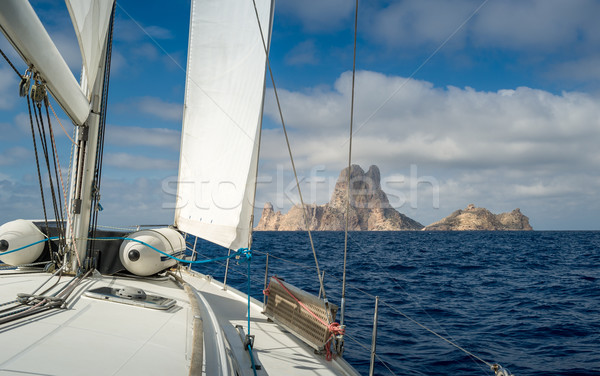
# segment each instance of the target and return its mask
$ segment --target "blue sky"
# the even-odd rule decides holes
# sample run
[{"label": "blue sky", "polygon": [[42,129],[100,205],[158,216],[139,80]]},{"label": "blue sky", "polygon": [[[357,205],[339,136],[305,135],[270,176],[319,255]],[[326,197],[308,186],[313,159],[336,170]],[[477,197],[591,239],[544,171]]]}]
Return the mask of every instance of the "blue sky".
[{"label": "blue sky", "polygon": [[[600,150],[600,26],[595,20],[600,11],[600,1],[513,0],[412,0],[360,2],[354,147],[353,160],[365,169],[372,164],[378,165],[391,202],[399,211],[427,225],[471,203],[499,213],[519,207],[529,217],[534,229],[599,229]],[[172,223],[184,87],[190,3],[186,1],[144,2],[122,0],[117,8],[103,180],[101,224]],[[340,170],[347,164],[354,2],[345,0],[276,1],[271,53],[271,60],[307,202],[326,203]],[[16,94],[17,82],[14,73],[3,61],[0,65],[0,224],[16,218],[41,218],[41,212],[25,103]],[[297,199],[271,90],[266,97],[262,153],[257,198],[257,217],[265,201],[284,211]],[[55,1],[31,1],[34,7],[77,78],[82,64],[77,43],[64,3]],[[58,142],[63,146],[62,167],[66,171],[70,149],[67,137],[59,136]],[[2,36],[0,46],[23,71],[25,67]],[[62,113],[63,125],[69,123]]]}]

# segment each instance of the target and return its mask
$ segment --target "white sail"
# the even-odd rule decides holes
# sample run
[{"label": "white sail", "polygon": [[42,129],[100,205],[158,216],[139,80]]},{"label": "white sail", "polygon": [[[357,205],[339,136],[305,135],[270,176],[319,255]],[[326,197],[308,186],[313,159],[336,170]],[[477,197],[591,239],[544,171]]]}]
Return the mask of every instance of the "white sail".
[{"label": "white sail", "polygon": [[[258,160],[258,149],[264,90],[266,59],[258,23],[252,1],[224,0],[199,0],[192,3],[183,125],[175,222],[179,229],[231,249],[247,246],[250,234],[256,171]],[[257,0],[256,4],[263,33],[268,44],[271,28],[272,0]]]},{"label": "white sail", "polygon": [[90,100],[91,88],[95,81],[103,54],[114,0],[66,0],[67,5],[79,44],[82,57],[82,63],[83,71],[81,79],[81,86],[87,94]]}]

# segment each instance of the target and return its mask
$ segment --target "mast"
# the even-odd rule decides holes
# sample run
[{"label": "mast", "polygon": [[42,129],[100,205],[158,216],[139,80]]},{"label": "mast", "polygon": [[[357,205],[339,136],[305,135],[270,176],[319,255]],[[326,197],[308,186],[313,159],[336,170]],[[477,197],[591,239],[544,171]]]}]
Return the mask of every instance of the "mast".
[{"label": "mast", "polygon": [[[99,197],[99,183],[96,178],[97,174],[97,164],[99,143],[104,111],[103,106],[107,103],[103,96],[107,94],[105,87],[108,83],[108,78],[106,74],[110,60],[112,38],[108,37],[108,33],[112,33],[112,24],[114,20],[114,3],[112,3],[109,24],[105,32],[96,36],[104,39],[102,54],[97,59],[97,66],[84,65],[82,77],[82,87],[87,89],[91,105],[90,114],[86,123],[77,128],[76,141],[76,148],[72,165],[70,188],[69,210],[66,238],[71,250],[70,271],[75,273],[79,268],[88,269],[84,263],[86,259],[91,217],[96,208],[92,207]],[[79,40],[81,39],[76,16],[70,6],[70,10]],[[86,82],[92,68],[97,71],[93,75],[95,82]],[[83,47],[81,49],[85,59],[85,51]]]},{"label": "mast", "polygon": [[101,118],[106,69],[109,38],[107,38],[108,22],[114,15],[114,4],[112,0],[106,1],[101,4],[90,1],[67,2],[79,41],[84,63],[84,73],[81,88],[33,9],[28,1],[12,0],[1,0],[0,5],[0,28],[27,64],[30,70],[37,73],[45,83],[52,95],[77,127],[77,147],[73,168],[67,220],[67,243],[72,252],[69,268],[71,272],[76,271],[85,259],[92,202],[93,197],[96,193],[93,186],[98,145],[98,135]]},{"label": "mast", "polygon": [[69,211],[66,236],[71,249],[70,272],[76,271],[85,260],[86,255],[92,203],[93,186],[95,171],[101,109],[105,64],[105,59],[103,59],[99,74],[97,76],[91,92],[91,112],[85,124],[77,127],[76,144],[72,168],[69,204],[67,210]]}]

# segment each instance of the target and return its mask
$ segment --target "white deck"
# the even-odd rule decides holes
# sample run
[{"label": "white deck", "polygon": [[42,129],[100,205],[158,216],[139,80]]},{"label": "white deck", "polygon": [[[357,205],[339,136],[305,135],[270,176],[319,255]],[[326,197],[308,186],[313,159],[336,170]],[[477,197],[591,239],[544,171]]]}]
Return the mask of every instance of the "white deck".
[{"label": "white deck", "polygon": [[[171,279],[160,281],[98,276],[86,279],[68,299],[68,309],[55,309],[0,326],[0,375],[188,375],[193,341],[192,337],[193,317],[190,299],[185,291]],[[345,374],[342,368],[344,362],[327,362],[324,357],[315,355],[312,349],[284,331],[261,314],[262,306],[255,300],[251,305],[251,334],[256,336],[254,347],[258,362],[263,368],[258,375],[328,375]],[[252,375],[249,357],[243,346],[235,325],[242,325],[247,333],[247,301],[234,290],[224,291],[219,283],[197,274],[190,274],[184,271],[181,276],[210,304],[226,336],[243,374]],[[121,287],[130,286],[143,289],[147,292],[177,300],[176,305],[167,311],[163,311],[95,299],[82,295],[86,290],[103,286]],[[18,293],[30,293],[49,278],[49,274],[41,273],[12,275],[3,270],[0,279],[0,304],[15,299]],[[66,284],[72,278],[63,276],[57,288]],[[47,286],[57,280],[56,276]]]}]

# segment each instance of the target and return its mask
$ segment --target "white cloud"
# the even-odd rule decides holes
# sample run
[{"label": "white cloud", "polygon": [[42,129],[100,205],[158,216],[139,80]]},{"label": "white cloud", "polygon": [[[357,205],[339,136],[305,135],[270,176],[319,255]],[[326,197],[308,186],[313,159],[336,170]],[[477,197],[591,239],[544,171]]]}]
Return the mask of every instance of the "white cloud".
[{"label": "white cloud", "polygon": [[40,193],[37,180],[30,182],[16,181],[4,175],[0,174],[0,206],[3,210],[0,210],[0,225],[13,220],[23,218],[28,219],[43,218],[43,214],[40,201]]},{"label": "white cloud", "polygon": [[[468,0],[462,0],[450,2],[439,0],[428,0],[424,1],[410,1],[394,2],[384,7],[379,7],[366,5],[364,21],[361,25],[370,25],[362,28],[365,34],[369,35],[374,42],[396,47],[401,46],[415,46],[425,44],[432,44],[439,45],[459,28],[478,6],[479,2]],[[453,43],[465,37],[464,29],[453,39]]]},{"label": "white cloud", "polygon": [[7,110],[13,108],[18,98],[18,82],[17,77],[14,71],[3,61],[0,61],[0,72],[0,110]]},{"label": "white cloud", "polygon": [[595,1],[579,0],[568,2],[557,0],[531,0],[527,1],[511,0],[501,2],[489,1],[482,9],[478,17],[474,19],[471,37],[475,39],[479,45],[490,45],[520,50],[532,49],[544,51],[554,51],[559,50],[580,39],[596,39],[591,34],[596,28],[594,15],[600,10],[599,4]]},{"label": "white cloud", "polygon": [[58,30],[52,33],[51,34],[51,38],[65,61],[73,73],[77,81],[79,82],[81,72],[82,64],[81,54],[78,42],[74,33],[71,23],[69,23],[71,34],[63,30]]},{"label": "white cloud", "polygon": [[109,153],[104,156],[104,162],[106,165],[129,170],[172,170],[176,171],[178,161],[165,159],[147,157],[140,155],[135,155],[121,152],[119,153]]},{"label": "white cloud", "polygon": [[128,146],[135,145],[159,147],[179,150],[180,140],[181,135],[179,131],[163,128],[148,128],[132,126],[124,126],[108,125],[106,139],[107,145],[113,144],[118,145],[124,145]]},{"label": "white cloud", "polygon": [[577,59],[555,64],[547,74],[546,74],[548,78],[552,78],[567,79],[585,83],[590,80],[600,81],[600,55],[585,57]]},{"label": "white cloud", "polygon": [[[379,164],[383,176],[398,174],[408,176],[411,165],[418,169],[418,177],[431,176],[440,187],[440,210],[433,208],[430,183],[418,187],[424,191],[406,203],[403,208],[425,224],[440,219],[440,211],[452,211],[472,203],[505,212],[518,206],[533,213],[540,212],[549,201],[566,196],[574,207],[578,205],[582,211],[590,211],[588,203],[600,187],[599,179],[590,178],[590,171],[595,171],[600,157],[600,110],[597,97],[587,94],[567,92],[557,95],[545,91],[522,87],[494,92],[477,91],[470,88],[436,88],[431,83],[360,70],[357,75],[353,152],[353,161],[366,168],[371,164]],[[336,177],[347,161],[350,93],[349,89],[350,73],[344,73],[334,84],[331,90],[279,91],[297,167],[306,176],[309,170],[320,163],[327,167],[323,175]],[[281,130],[263,131],[261,171],[268,174],[280,163],[287,163],[287,152]],[[269,97],[265,114],[274,119],[279,117]],[[274,183],[264,187],[274,198],[281,194],[281,189]],[[560,224],[537,220],[539,225],[560,228]],[[409,189],[411,184],[408,178],[402,188]],[[328,194],[320,194],[319,200],[328,200]]]},{"label": "white cloud", "polygon": [[0,166],[9,166],[13,165],[22,164],[24,160],[29,160],[31,156],[31,152],[27,149],[18,146],[3,150],[0,154]]},{"label": "white cloud", "polygon": [[162,181],[157,179],[137,178],[132,181],[109,179],[111,178],[104,178],[102,184],[102,196],[101,203],[104,209],[99,216],[99,220],[101,224],[113,226],[129,226],[143,224],[162,224],[167,225],[173,223],[174,213],[173,204],[174,206],[175,196],[164,191]]},{"label": "white cloud", "polygon": [[354,2],[345,0],[327,0],[329,1],[313,0],[298,1],[294,0],[284,0],[277,3],[276,11],[282,14],[298,19],[302,24],[305,30],[312,32],[316,31],[337,29],[343,26],[344,21],[348,21],[354,9]]},{"label": "white cloud", "polygon": [[154,97],[143,97],[135,100],[136,106],[139,110],[145,114],[159,117],[164,120],[181,122],[183,114],[183,104],[163,101],[162,99]]},{"label": "white cloud", "polygon": [[15,116],[14,121],[17,127],[23,134],[27,134],[31,135],[31,127],[29,115],[26,113],[20,113]]},{"label": "white cloud", "polygon": [[[574,43],[586,45],[590,48],[598,47],[600,39],[595,15],[600,11],[600,4],[592,0],[579,0],[566,2],[559,0],[509,0],[503,1],[461,0],[450,2],[439,0],[393,2],[382,7],[381,4],[371,3],[363,4],[363,30],[372,42],[383,44],[392,47],[398,47],[430,45],[437,47],[456,31],[458,31],[451,39],[445,49],[452,46],[462,46],[469,42],[478,47],[497,47],[524,52],[559,52]],[[474,13],[481,6],[479,12]]]},{"label": "white cloud", "polygon": [[[138,42],[145,39],[149,41],[149,36],[155,39],[160,40],[172,39],[173,35],[172,31],[161,26],[155,25],[144,26],[136,20],[132,20],[128,18],[123,18],[115,20],[115,32],[114,36],[115,40],[126,42]],[[121,5],[119,9],[123,9]]]},{"label": "white cloud", "polygon": [[152,25],[145,28],[145,31],[154,38],[159,39],[172,39],[173,37],[173,33],[169,30],[163,27],[154,25]]},{"label": "white cloud", "polygon": [[310,40],[299,43],[286,54],[285,59],[286,63],[290,65],[313,65],[318,63],[317,52],[314,41]]}]

